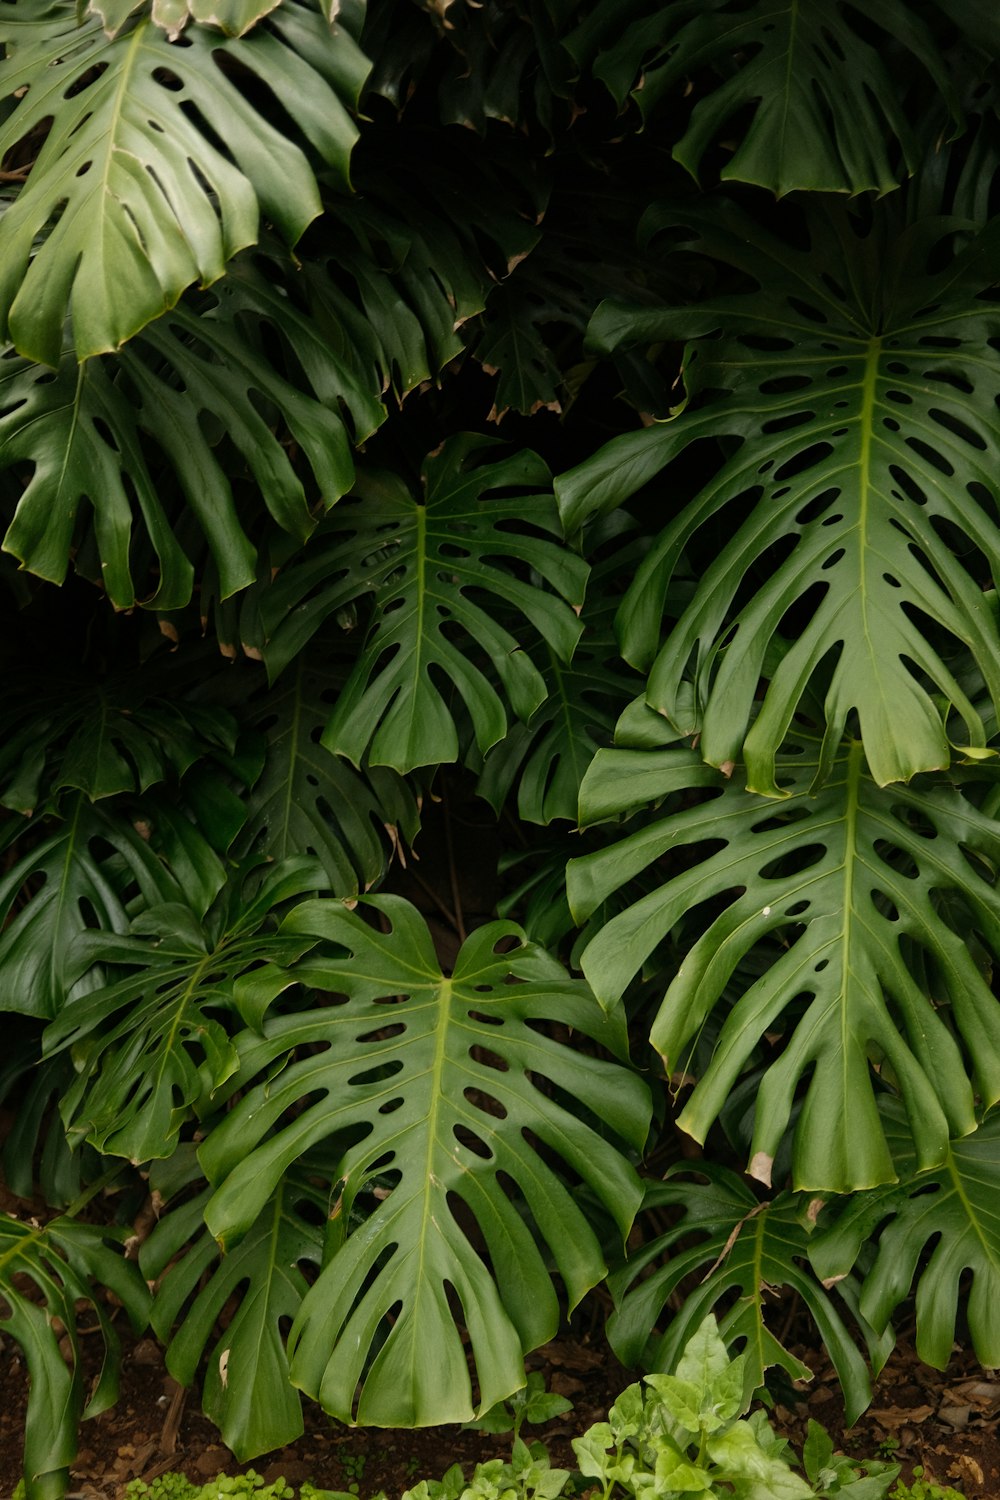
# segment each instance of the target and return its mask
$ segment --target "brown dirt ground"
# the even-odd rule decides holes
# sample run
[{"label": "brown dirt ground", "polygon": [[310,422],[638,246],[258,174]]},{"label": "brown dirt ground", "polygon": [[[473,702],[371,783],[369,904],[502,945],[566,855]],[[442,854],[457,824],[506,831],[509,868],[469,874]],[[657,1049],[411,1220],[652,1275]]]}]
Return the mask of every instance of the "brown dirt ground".
[{"label": "brown dirt ground", "polygon": [[[828,1425],[843,1451],[860,1458],[881,1452],[900,1461],[907,1476],[916,1463],[941,1483],[952,1483],[970,1500],[1000,1500],[1000,1372],[983,1371],[969,1353],[957,1353],[950,1371],[943,1375],[921,1364],[904,1338],[878,1383],[874,1404],[852,1431],[845,1432],[837,1383],[829,1367],[804,1347],[795,1350],[816,1369],[815,1380],[771,1414],[779,1430],[800,1444],[810,1415]],[[217,1431],[200,1413],[196,1392],[180,1390],[167,1373],[158,1344],[147,1338],[126,1343],[121,1399],[114,1409],[84,1424],[69,1493],[80,1500],[122,1500],[128,1480],[178,1469],[199,1484],[221,1472],[236,1472],[240,1467],[219,1441]],[[331,1422],[316,1406],[306,1404],[306,1434],[292,1446],[259,1457],[252,1466],[269,1481],[282,1474],[295,1485],[308,1478],[318,1486],[346,1490],[356,1485],[362,1497],[383,1489],[393,1498],[421,1477],[437,1477],[455,1460],[469,1471],[478,1460],[509,1452],[509,1439],[451,1428],[408,1431],[347,1429]],[[555,1464],[574,1467],[570,1440],[603,1415],[621,1388],[632,1378],[599,1341],[561,1337],[529,1359],[529,1366],[543,1371],[548,1386],[573,1400],[574,1410],[541,1432]],[[26,1396],[26,1373],[16,1348],[9,1343],[0,1350],[0,1500],[9,1500],[17,1481]]]}]

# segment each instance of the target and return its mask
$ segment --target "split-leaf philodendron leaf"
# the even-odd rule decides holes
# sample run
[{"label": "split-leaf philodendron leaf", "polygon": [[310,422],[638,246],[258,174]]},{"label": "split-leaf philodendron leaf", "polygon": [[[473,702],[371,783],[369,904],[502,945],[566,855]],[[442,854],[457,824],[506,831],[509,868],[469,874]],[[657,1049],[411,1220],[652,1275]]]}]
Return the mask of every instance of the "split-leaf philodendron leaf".
[{"label": "split-leaf philodendron leaf", "polygon": [[195,25],[172,43],[149,16],[135,17],[111,38],[94,15],[81,21],[73,0],[16,0],[1,19],[0,40],[7,48],[0,98],[10,108],[0,128],[0,156],[5,157],[48,125],[22,188],[0,217],[0,331],[22,354],[54,367],[60,360],[67,312],[77,359],[114,350],[175,302],[187,286],[219,279],[233,253],[257,240],[261,214],[293,245],[322,207],[310,160],[290,133],[276,128],[233,81],[234,70],[247,70],[255,85],[271,91],[301,134],[345,184],[357,129],[349,110],[356,102],[369,66],[351,36],[301,0],[285,0],[267,21],[241,40]]},{"label": "split-leaf philodendron leaf", "polygon": [[[550,1021],[590,1037],[623,1060],[626,1036],[621,1012],[601,1010],[587,988],[507,923],[492,923],[467,938],[450,977],[442,975],[424,919],[399,897],[366,902],[385,932],[333,900],[302,903],[291,912],[278,934],[324,944],[291,968],[265,967],[239,985],[236,998],[254,1030],[236,1039],[242,1067],[229,1086],[242,1094],[202,1146],[199,1158],[217,1190],[204,1211],[210,1231],[228,1248],[250,1231],[283,1173],[305,1150],[326,1140],[342,1142],[337,1196],[325,1269],[307,1296],[291,1332],[292,1379],[340,1420],[380,1425],[422,1425],[470,1419],[475,1406],[461,1330],[448,1296],[452,1289],[470,1342],[483,1410],[524,1384],[522,1353],[553,1336],[560,1312],[547,1261],[550,1255],[570,1307],[606,1273],[598,1238],[578,1205],[574,1185],[583,1184],[620,1234],[628,1231],[642,1191],[623,1147],[641,1148],[648,1124],[649,1098],[643,1081],[616,1062],[568,1046],[547,1031]],[[267,1015],[273,1001],[298,982],[342,998],[331,1006]],[[375,1176],[388,1188],[361,1228],[349,1231],[352,1206]]]},{"label": "split-leaf philodendron leaf", "polygon": [[1000,1116],[990,1117],[973,1134],[951,1142],[942,1165],[921,1173],[904,1113],[894,1100],[883,1108],[884,1126],[900,1178],[900,1183],[858,1195],[840,1209],[831,1205],[832,1225],[817,1234],[808,1251],[815,1270],[828,1281],[836,1282],[854,1268],[862,1250],[878,1231],[876,1256],[864,1274],[859,1309],[877,1329],[885,1329],[898,1306],[915,1288],[916,1346],[919,1358],[936,1368],[946,1369],[953,1350],[960,1303],[966,1307],[969,1331],[976,1356],[984,1366],[995,1367],[1000,1360],[1000,1220],[996,1209],[1000,1196]]},{"label": "split-leaf philodendron leaf", "polygon": [[[463,433],[426,458],[418,496],[394,474],[362,475],[356,501],[340,505],[324,526],[313,546],[280,575],[260,604],[270,637],[263,656],[274,677],[328,617],[371,598],[373,613],[361,653],[328,722],[322,743],[356,765],[392,766],[400,772],[457,759],[459,739],[450,697],[455,691],[464,700],[481,754],[504,737],[508,723],[504,702],[490,678],[495,674],[514,713],[525,721],[547,696],[544,679],[524,648],[532,636],[513,633],[527,621],[562,663],[569,660],[583,627],[571,606],[581,604],[589,570],[582,559],[553,539],[559,521],[545,492],[551,482],[544,462],[528,450],[489,461],[502,446],[493,439]],[[518,574],[531,567],[552,587],[552,592]]]},{"label": "split-leaf philodendron leaf", "polygon": [[[744,123],[721,169],[721,178],[760,185],[779,195],[800,189],[851,193],[892,191],[899,181],[898,149],[910,171],[919,159],[916,136],[905,107],[905,81],[914,73],[924,89],[929,76],[959,119],[956,93],[931,28],[904,0],[870,0],[862,7],[843,0],[677,0],[667,5],[633,1],[625,7],[608,0],[602,7],[605,35],[593,68],[622,103],[631,89],[647,121],[668,98],[685,94],[694,100],[689,122],[674,148],[674,157],[696,177],[706,153],[740,116]],[[974,8],[964,0],[949,0],[941,7],[960,29]],[[597,30],[593,16],[568,43],[579,56],[587,37]],[[885,53],[893,41],[900,45],[891,64]],[[871,33],[872,22],[887,36]],[[971,16],[973,35],[980,29]]]},{"label": "split-leaf philodendron leaf", "polygon": [[[709,1162],[696,1165],[681,1164],[669,1170],[663,1182],[649,1184],[642,1209],[651,1213],[684,1210],[664,1233],[652,1236],[609,1280],[617,1307],[608,1324],[608,1337],[623,1363],[655,1370],[671,1371],[689,1338],[706,1315],[737,1290],[738,1298],[720,1318],[720,1331],[729,1344],[740,1342],[745,1361],[745,1401],[765,1383],[765,1371],[777,1364],[792,1380],[811,1379],[811,1371],[780,1341],[768,1304],[778,1287],[789,1286],[800,1296],[837,1370],[846,1400],[848,1420],[853,1422],[871,1403],[871,1382],[868,1368],[832,1298],[825,1292],[808,1268],[808,1233],[801,1220],[804,1205],[788,1192],[762,1203],[736,1174]],[[649,1335],[682,1283],[695,1286],[662,1335]],[[891,1349],[891,1339],[880,1341],[866,1328],[870,1351],[879,1369]]]},{"label": "split-leaf philodendron leaf", "polygon": [[[793,1177],[801,1189],[847,1191],[893,1180],[896,1174],[876,1103],[876,1069],[899,1089],[911,1122],[920,1167],[938,1166],[948,1157],[950,1137],[975,1129],[977,1107],[1000,1100],[1000,1008],[967,940],[974,930],[994,955],[1000,954],[1000,900],[990,874],[1000,856],[1000,825],[990,809],[995,773],[987,767],[957,769],[951,782],[922,779],[902,788],[880,789],[867,772],[861,744],[848,741],[830,765],[822,788],[814,790],[822,746],[798,733],[776,764],[786,800],[775,805],[748,792],[741,772],[727,782],[686,750],[599,752],[581,790],[583,818],[600,818],[715,781],[716,795],[650,820],[619,843],[570,863],[567,889],[578,922],[647,866],[661,872],[655,888],[605,925],[584,950],[582,967],[600,999],[612,1004],[672,930],[694,912],[681,962],[650,1032],[671,1073],[683,1073],[708,1017],[718,1013],[723,1022],[708,1063],[678,1119],[701,1142],[768,1034],[785,1029],[784,1044],[764,1073],[757,1096],[749,1171],[766,1182],[802,1087],[802,1106],[794,1125]],[[761,972],[747,963],[762,948],[768,959]]]},{"label": "split-leaf philodendron leaf", "polygon": [[[744,758],[752,789],[779,796],[774,758],[809,685],[824,685],[829,745],[835,746],[856,711],[869,764],[880,784],[948,765],[956,742],[965,755],[985,752],[987,723],[951,668],[958,645],[973,653],[994,705],[1000,705],[1000,644],[995,600],[1000,568],[996,473],[989,453],[1000,437],[1000,370],[992,346],[1000,337],[1000,313],[983,295],[994,279],[998,223],[933,273],[928,261],[949,228],[938,220],[905,226],[894,209],[876,203],[868,229],[859,213],[820,206],[808,212],[808,249],[766,232],[729,204],[677,209],[684,242],[753,279],[757,288],[688,308],[646,312],[607,305],[597,313],[592,331],[606,343],[694,338],[685,355],[686,406],[667,422],[618,438],[556,484],[569,523],[625,500],[701,439],[724,442],[716,473],[661,532],[622,607],[620,631],[624,656],[650,672],[647,701],[673,720],[693,679],[704,757],[719,767]],[[701,584],[660,650],[661,616],[669,582],[690,547],[705,555]],[[778,644],[780,657],[765,673],[765,658]]]}]

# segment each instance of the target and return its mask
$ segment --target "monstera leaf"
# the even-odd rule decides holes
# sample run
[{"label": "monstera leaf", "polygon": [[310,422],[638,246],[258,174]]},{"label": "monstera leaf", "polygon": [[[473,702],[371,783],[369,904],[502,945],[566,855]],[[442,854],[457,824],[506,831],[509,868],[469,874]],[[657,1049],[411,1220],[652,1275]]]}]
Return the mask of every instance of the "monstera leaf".
[{"label": "monstera leaf", "polygon": [[[148,1318],[149,1294],[135,1264],[127,1261],[113,1243],[124,1239],[124,1231],[57,1218],[46,1225],[23,1223],[7,1215],[0,1218],[0,1331],[21,1347],[30,1380],[24,1447],[25,1500],[61,1500],[67,1489],[70,1465],[77,1451],[77,1425],[81,1417],[95,1416],[116,1402],[119,1376],[119,1341],[102,1295],[94,1286],[112,1291],[126,1311],[135,1331],[140,1333]],[[96,1322],[105,1351],[100,1377],[87,1399],[77,1329],[77,1306],[84,1303],[88,1321]],[[59,1340],[67,1339],[71,1358],[65,1358]]]},{"label": "monstera leaf", "polygon": [[[240,1096],[200,1149],[202,1165],[217,1188],[204,1213],[210,1230],[228,1250],[250,1232],[288,1166],[317,1142],[334,1142],[341,1154],[326,1266],[303,1303],[291,1333],[291,1379],[341,1420],[380,1425],[421,1425],[468,1419],[477,1403],[484,1410],[524,1383],[522,1352],[553,1336],[560,1314],[547,1263],[551,1255],[571,1308],[606,1272],[598,1240],[575,1199],[581,1182],[624,1234],[641,1197],[640,1183],[622,1148],[643,1142],[650,1111],[646,1087],[630,1070],[560,1042],[545,1029],[548,1022],[572,1028],[624,1059],[625,1031],[620,1014],[603,1012],[583,985],[506,923],[493,923],[468,937],[450,978],[441,974],[423,918],[399,897],[368,902],[389,931],[377,930],[336,901],[304,902],[288,915],[278,936],[325,946],[287,971],[270,966],[245,977],[238,1000],[256,1029],[236,1039],[242,1066],[227,1090]],[[270,1002],[297,981],[345,998],[332,1005],[267,1017]],[[384,1186],[363,1226],[349,1233],[352,1208],[376,1175]],[[466,1326],[478,1377],[478,1401],[473,1400],[465,1348],[457,1321]]]},{"label": "monstera leaf", "polygon": [[[188,285],[218,280],[233,253],[256,240],[262,212],[292,244],[322,207],[313,171],[294,134],[305,138],[346,184],[349,158],[358,131],[350,115],[369,67],[350,35],[302,0],[287,0],[249,36],[239,41],[195,25],[173,44],[149,16],[135,16],[110,38],[96,16],[81,21],[71,0],[17,0],[0,23],[0,40],[8,47],[1,97],[7,107],[0,133],[0,156],[7,156],[49,126],[23,187],[0,219],[0,332],[26,357],[54,366],[60,361],[67,311],[78,359],[115,349],[176,301]],[[272,124],[234,82],[241,74],[278,104],[292,132]]]},{"label": "monstera leaf", "polygon": [[169,699],[153,691],[154,684],[168,688],[170,682],[148,671],[100,681],[69,677],[40,683],[37,672],[11,673],[7,680],[6,741],[0,749],[0,803],[17,811],[31,813],[41,799],[77,789],[93,801],[124,792],[143,792],[153,784],[181,775],[211,749],[234,750],[235,723],[227,712]]},{"label": "monstera leaf", "polygon": [[[254,252],[237,256],[212,290],[190,294],[135,337],[118,356],[77,366],[72,350],[66,350],[56,374],[8,351],[0,362],[0,468],[31,469],[3,546],[34,573],[60,583],[78,543],[82,511],[93,508],[93,572],[114,603],[125,608],[139,598],[163,611],[182,607],[190,598],[196,561],[189,536],[192,519],[209,547],[222,600],[255,581],[258,558],[234,495],[234,480],[245,465],[273,520],[301,542],[314,528],[317,494],[322,508],[331,506],[354,482],[352,444],[365,441],[385,419],[387,390],[401,398],[463,348],[456,326],[482,308],[487,276],[478,249],[457,236],[448,221],[399,195],[389,204],[372,189],[365,200],[341,204],[324,258],[300,268],[271,234]],[[188,512],[176,519],[178,489]]]},{"label": "monstera leaf", "polygon": [[183,1126],[239,1068],[239,1055],[217,1012],[233,1011],[233,984],[242,973],[262,960],[285,961],[297,957],[310,943],[280,939],[261,930],[276,906],[324,885],[324,874],[315,860],[304,857],[270,868],[256,891],[248,896],[244,879],[232,878],[203,924],[180,901],[152,907],[136,920],[129,935],[85,934],[75,943],[78,967],[99,964],[130,972],[70,1002],[45,1032],[43,1044],[49,1056],[72,1047],[77,1075],[60,1102],[64,1124],[71,1137],[84,1139],[104,1153],[124,1156],[137,1163],[171,1155]]},{"label": "monstera leaf", "polygon": [[419,827],[419,808],[413,792],[397,773],[381,766],[361,774],[320,744],[323,727],[343,685],[343,676],[315,653],[311,660],[301,655],[276,687],[254,704],[248,718],[263,730],[268,745],[263,772],[250,797],[244,841],[252,851],[280,861],[301,852],[313,855],[322,863],[332,893],[347,898],[376,884],[387,866],[387,851],[399,840],[411,843]]},{"label": "monstera leaf", "polygon": [[[150,1317],[154,1330],[167,1347],[166,1360],[170,1373],[184,1386],[193,1383],[207,1345],[212,1344],[205,1375],[203,1410],[219,1428],[224,1441],[242,1462],[293,1441],[304,1432],[300,1398],[290,1383],[283,1328],[297,1313],[309,1285],[302,1266],[322,1264],[328,1194],[317,1187],[304,1166],[285,1175],[245,1238],[224,1257],[202,1220],[209,1189],[168,1208],[141,1249],[140,1264],[144,1277],[157,1284]],[[239,1296],[234,1314],[217,1339],[213,1337],[219,1315],[233,1296]],[[175,1162],[167,1170],[176,1176]]]},{"label": "monstera leaf", "polygon": [[[801,1220],[805,1206],[791,1194],[783,1193],[771,1202],[760,1202],[737,1175],[710,1162],[693,1169],[685,1165],[669,1169],[663,1182],[648,1185],[642,1212],[683,1210],[667,1231],[648,1240],[609,1280],[617,1307],[607,1326],[610,1343],[625,1364],[671,1372],[690,1337],[710,1311],[719,1313],[721,1334],[728,1344],[739,1342],[746,1360],[744,1396],[748,1404],[771,1366],[781,1366],[791,1379],[811,1379],[811,1372],[768,1327],[768,1300],[781,1287],[793,1288],[805,1306],[836,1369],[844,1391],[848,1422],[853,1422],[872,1401],[869,1370],[831,1297],[822,1288],[808,1268],[808,1234]],[[681,1284],[694,1286],[662,1335],[649,1335]],[[880,1340],[862,1324],[877,1373],[891,1350],[892,1338]]]},{"label": "monstera leaf", "polygon": [[[741,123],[720,174],[725,179],[758,184],[780,195],[799,189],[845,192],[891,191],[901,178],[897,149],[911,172],[919,159],[915,134],[904,109],[905,83],[915,78],[925,95],[929,76],[959,121],[956,93],[931,27],[901,0],[875,0],[863,6],[843,0],[684,0],[667,6],[606,0],[566,41],[579,60],[600,46],[593,68],[622,104],[631,89],[646,120],[669,98],[693,97],[690,119],[673,153],[695,177],[708,148],[722,140],[738,115]],[[938,0],[949,22],[977,38],[989,55],[1000,39],[997,26],[976,0]]]},{"label": "monstera leaf", "polygon": [[548,695],[525,724],[515,724],[487,756],[477,789],[499,813],[516,780],[518,815],[528,822],[546,824],[558,818],[577,822],[580,784],[599,744],[610,742],[618,714],[640,685],[620,660],[612,627],[617,600],[615,578],[635,566],[634,548],[619,546],[593,568],[588,601],[579,614],[584,632],[569,664],[562,663],[545,643],[534,653],[541,664]]},{"label": "monstera leaf", "polygon": [[814,1267],[828,1284],[839,1281],[854,1267],[862,1248],[877,1234],[877,1253],[863,1280],[860,1302],[861,1313],[878,1329],[882,1329],[916,1282],[916,1347],[921,1361],[945,1370],[954,1346],[958,1308],[962,1303],[976,1356],[987,1368],[1000,1364],[1000,1229],[996,1209],[1000,1187],[1000,1117],[989,1118],[973,1135],[951,1142],[943,1164],[921,1173],[905,1115],[894,1100],[883,1106],[884,1126],[901,1180],[899,1185],[856,1195],[845,1207],[832,1210],[834,1222],[815,1236],[808,1251]]},{"label": "monstera leaf", "polygon": [[[940,1166],[948,1157],[950,1137],[975,1129],[977,1098],[986,1106],[1000,1098],[1000,1007],[978,965],[973,933],[992,955],[1000,952],[1000,902],[991,877],[1000,855],[1000,825],[985,804],[980,777],[992,787],[994,771],[956,770],[952,782],[924,779],[906,788],[879,789],[866,772],[861,744],[845,744],[819,793],[812,790],[823,752],[817,740],[797,734],[778,764],[786,801],[775,806],[747,793],[742,775],[716,781],[716,797],[653,820],[618,844],[569,864],[570,902],[578,921],[647,866],[659,872],[658,886],[604,926],[583,952],[582,967],[600,999],[612,1004],[673,927],[691,912],[698,913],[685,957],[664,998],[650,1036],[671,1072],[687,1070],[688,1053],[709,1017],[718,1012],[723,1023],[709,1063],[680,1116],[679,1125],[702,1141],[743,1071],[784,1020],[784,1047],[770,1059],[757,1093],[750,1172],[766,1182],[801,1085],[805,1096],[794,1128],[793,1175],[798,1188],[844,1191],[894,1180],[895,1170],[876,1104],[875,1068],[898,1088],[908,1111],[920,1167]],[[580,794],[584,818],[599,817],[690,787],[710,787],[712,774],[691,751],[600,751]],[[776,937],[784,951],[760,973],[739,974],[739,968]],[[723,1017],[719,1007],[735,974],[740,992]]]},{"label": "monstera leaf", "polygon": [[7,849],[20,837],[28,851],[15,857],[0,879],[0,974],[3,980],[5,1008],[46,1019],[56,1015],[74,984],[87,986],[72,957],[73,944],[92,926],[106,933],[126,933],[130,922],[129,906],[135,898],[148,905],[178,900],[180,887],[143,834],[120,809],[92,807],[82,793],[66,799],[58,824],[40,816],[28,823],[10,821],[4,830]]},{"label": "monstera leaf", "polygon": [[[949,764],[952,739],[974,755],[986,744],[986,723],[951,669],[956,643],[973,655],[994,705],[1000,704],[1000,637],[996,626],[997,484],[989,454],[999,435],[1000,370],[981,353],[1000,332],[1000,318],[981,293],[992,281],[996,223],[935,274],[927,261],[943,234],[939,220],[900,229],[890,208],[878,206],[870,232],[846,210],[813,210],[807,250],[770,236],[722,203],[682,213],[700,249],[752,277],[759,289],[688,309],[635,315],[611,306],[598,312],[594,328],[604,339],[669,339],[721,329],[720,337],[690,344],[684,361],[689,406],[669,422],[616,440],[559,483],[566,516],[575,524],[590,510],[619,503],[701,438],[727,443],[718,471],[660,535],[622,608],[621,635],[625,657],[650,671],[647,701],[675,721],[692,672],[703,756],[721,767],[744,757],[752,789],[778,796],[774,756],[807,688],[827,681],[825,709],[831,748],[856,710],[870,767],[881,784]],[[665,591],[687,548],[702,567],[702,583],[659,654],[656,650]],[[770,679],[758,704],[761,676]]]},{"label": "monstera leaf", "polygon": [[[569,660],[582,628],[570,604],[582,602],[588,565],[550,537],[559,526],[545,495],[523,493],[548,485],[547,466],[529,450],[488,462],[498,444],[470,433],[453,438],[424,462],[421,496],[413,496],[396,475],[367,475],[359,482],[357,503],[338,507],[312,548],[289,566],[260,602],[269,640],[263,656],[275,677],[326,619],[373,595],[374,614],[361,655],[328,721],[322,743],[357,765],[391,766],[401,772],[458,758],[458,731],[443,689],[455,688],[469,711],[480,753],[502,739],[508,725],[503,700],[475,658],[493,667],[514,713],[526,720],[546,696],[545,680],[505,621],[508,612],[544,636],[557,660]],[[535,570],[562,598],[520,575],[512,563]]]}]

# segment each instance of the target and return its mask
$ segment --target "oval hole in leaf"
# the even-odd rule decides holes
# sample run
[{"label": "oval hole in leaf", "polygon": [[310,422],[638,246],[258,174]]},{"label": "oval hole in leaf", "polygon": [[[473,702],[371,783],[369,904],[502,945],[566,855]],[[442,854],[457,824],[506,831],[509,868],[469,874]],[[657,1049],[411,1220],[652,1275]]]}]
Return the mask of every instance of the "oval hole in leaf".
[{"label": "oval hole in leaf", "polygon": [[503,1027],[504,1021],[500,1016],[483,1013],[478,1011],[470,1010],[468,1013],[470,1018],[482,1024],[499,1027]]},{"label": "oval hole in leaf", "polygon": [[348,1086],[362,1086],[366,1084],[382,1082],[392,1078],[403,1070],[403,1061],[395,1059],[365,1070],[351,1076],[348,1080]]},{"label": "oval hole in leaf", "polygon": [[462,1124],[455,1124],[452,1132],[455,1138],[462,1147],[483,1160],[492,1160],[494,1155],[492,1151],[481,1138]]},{"label": "oval hole in leaf", "polygon": [[981,452],[986,450],[987,445],[984,439],[953,413],[937,408],[930,408],[928,413],[933,420],[950,432]]},{"label": "oval hole in leaf", "polygon": [[825,846],[817,843],[803,846],[767,862],[760,870],[760,878],[766,880],[782,880],[798,874],[820,862],[826,854]]},{"label": "oval hole in leaf", "polygon": [[775,472],[774,478],[779,482],[787,480],[820,463],[833,454],[833,448],[829,443],[823,442],[810,445],[790,459]]},{"label": "oval hole in leaf", "polygon": [[476,1061],[485,1066],[500,1072],[509,1072],[509,1064],[503,1057],[478,1044],[471,1051]]},{"label": "oval hole in leaf", "polygon": [[830,488],[819,493],[798,511],[794,518],[797,525],[806,525],[818,519],[839,497],[841,493],[840,488]]},{"label": "oval hole in leaf", "polygon": [[954,467],[946,457],[938,451],[918,438],[910,436],[905,439],[906,445],[923,458],[940,472],[947,477],[953,477],[955,472]]},{"label": "oval hole in leaf", "polygon": [[921,506],[926,505],[926,496],[909,474],[897,465],[889,465],[889,473],[899,486],[906,498]]},{"label": "oval hole in leaf", "polygon": [[812,377],[804,374],[790,374],[772,378],[762,382],[758,388],[762,394],[782,394],[804,389],[811,387],[814,383]]},{"label": "oval hole in leaf", "polygon": [[[772,435],[787,431],[811,422],[815,420],[815,412],[807,409],[792,413],[764,422],[761,426],[761,432],[767,435]],[[787,477],[779,471],[776,477],[780,478]]]},{"label": "oval hole in leaf", "polygon": [[359,1043],[368,1043],[391,1039],[405,1031],[406,1027],[405,1023],[397,1022],[365,1032],[356,1036],[355,1040]]}]

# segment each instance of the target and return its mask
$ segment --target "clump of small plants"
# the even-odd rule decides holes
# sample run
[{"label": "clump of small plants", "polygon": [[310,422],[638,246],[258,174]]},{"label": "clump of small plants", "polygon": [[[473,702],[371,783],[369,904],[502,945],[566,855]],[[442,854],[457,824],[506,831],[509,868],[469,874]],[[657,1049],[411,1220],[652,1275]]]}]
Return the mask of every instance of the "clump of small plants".
[{"label": "clump of small plants", "polygon": [[[523,1424],[544,1422],[570,1409],[566,1399],[544,1391],[540,1376],[532,1376],[524,1390],[490,1412],[477,1424],[491,1432],[512,1432],[512,1457],[479,1463],[469,1479],[456,1463],[439,1479],[422,1479],[404,1492],[400,1500],[555,1500],[561,1496],[606,1500],[681,1500],[690,1496],[735,1500],[961,1500],[956,1491],[929,1487],[919,1478],[912,1489],[897,1483],[900,1465],[876,1459],[860,1460],[835,1453],[830,1435],[812,1420],[799,1462],[790,1444],[776,1434],[762,1409],[747,1413],[745,1356],[730,1358],[711,1315],[697,1329],[673,1374],[653,1374],[625,1389],[603,1421],[572,1442],[578,1465],[576,1472],[552,1466],[544,1443],[521,1438]],[[252,1470],[238,1476],[223,1476],[197,1487],[179,1474],[164,1474],[148,1483],[135,1479],[127,1488],[129,1500],[296,1500],[356,1500],[355,1494],[303,1484],[297,1491],[281,1477],[268,1484]]]}]

